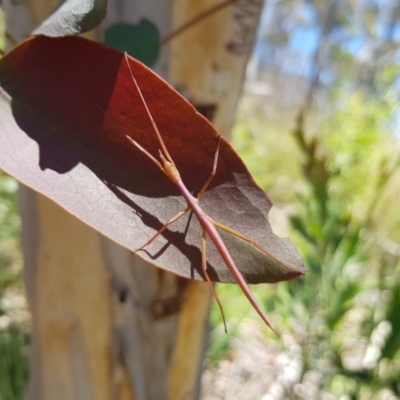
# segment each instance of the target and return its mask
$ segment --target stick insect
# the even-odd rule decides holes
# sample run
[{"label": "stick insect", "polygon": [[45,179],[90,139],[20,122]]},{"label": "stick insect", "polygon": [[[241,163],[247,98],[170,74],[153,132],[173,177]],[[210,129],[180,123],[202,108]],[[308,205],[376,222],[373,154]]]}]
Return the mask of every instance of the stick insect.
[{"label": "stick insect", "polygon": [[195,214],[202,228],[202,234],[201,239],[202,247],[202,270],[214,297],[220,309],[224,325],[225,332],[227,332],[226,322],[222,304],[209,277],[207,270],[206,245],[206,239],[207,235],[211,238],[229,270],[251,304],[265,323],[273,332],[277,334],[276,330],[273,327],[254,296],[250,290],[243,276],[237,267],[226,246],[216,228],[224,230],[252,244],[259,249],[265,252],[260,246],[249,238],[232,229],[213,220],[204,212],[199,203],[216,173],[219,154],[221,136],[218,136],[218,143],[214,158],[213,168],[209,177],[201,189],[196,199],[191,194],[181,179],[180,174],[168,150],[153,118],[131,68],[127,53],[125,53],[125,57],[129,70],[130,74],[150,121],[160,146],[159,153],[159,161],[136,141],[126,135],[126,137],[136,148],[147,156],[178,188],[187,203],[187,208],[180,212],[172,218],[143,245],[135,251],[135,253],[143,249],[150,244],[172,224],[191,211]]}]

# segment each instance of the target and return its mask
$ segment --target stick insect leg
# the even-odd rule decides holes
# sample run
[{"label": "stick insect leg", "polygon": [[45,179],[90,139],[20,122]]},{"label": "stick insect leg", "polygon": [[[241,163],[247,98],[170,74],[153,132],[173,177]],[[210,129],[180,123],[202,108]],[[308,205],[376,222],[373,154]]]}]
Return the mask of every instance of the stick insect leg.
[{"label": "stick insect leg", "polygon": [[164,173],[166,173],[165,172],[160,162],[154,157],[145,149],[141,146],[134,140],[128,136],[126,135],[125,135],[128,140],[139,150],[149,158],[152,162],[156,164],[159,169]]},{"label": "stick insect leg", "polygon": [[[248,237],[244,235],[239,232],[211,219],[210,219],[213,225],[220,229],[225,231],[252,245],[260,251],[276,262],[280,264],[282,264],[283,263],[279,260],[272,254],[266,250],[256,242]],[[290,266],[285,264],[285,266],[291,269],[292,269]]]},{"label": "stick insect leg", "polygon": [[220,309],[223,321],[225,333],[227,333],[227,326],[222,304],[220,301],[213,284],[210,279],[207,271],[207,267],[206,248],[206,232],[203,228],[202,239],[202,266],[203,272],[208,284],[215,299]]},{"label": "stick insect leg", "polygon": [[[143,245],[139,248],[134,251],[134,253],[135,253],[143,249],[153,242],[156,238],[164,232],[168,227],[169,226],[180,218],[188,212],[191,209],[187,208],[186,209],[182,211],[177,214],[172,218],[158,231]],[[149,152],[128,136],[126,136],[129,141],[139,150],[147,156],[160,168],[163,173],[164,171],[159,161],[152,156]]]},{"label": "stick insect leg", "polygon": [[200,202],[201,199],[208,187],[216,173],[217,166],[219,154],[220,144],[221,139],[221,135],[219,135],[218,138],[218,142],[217,149],[215,153],[214,160],[213,168],[211,174],[201,189],[197,197],[197,200]]},{"label": "stick insect leg", "polygon": [[134,253],[138,252],[138,251],[142,250],[150,244],[159,236],[173,223],[186,214],[186,213],[191,209],[187,208],[186,209],[182,211],[177,214],[166,223],[165,223],[163,227],[158,231],[143,245],[139,248],[134,251]]}]

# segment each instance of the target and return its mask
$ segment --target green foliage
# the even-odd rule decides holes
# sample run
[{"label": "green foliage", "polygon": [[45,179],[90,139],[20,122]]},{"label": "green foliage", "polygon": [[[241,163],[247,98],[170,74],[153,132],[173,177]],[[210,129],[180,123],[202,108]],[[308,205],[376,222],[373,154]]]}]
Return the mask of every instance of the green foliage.
[{"label": "green foliage", "polygon": [[[399,145],[391,131],[390,119],[394,106],[388,96],[381,100],[367,97],[360,92],[338,99],[338,108],[317,137],[308,137],[304,130],[303,115],[300,114],[292,137],[283,137],[282,129],[268,129],[268,135],[255,133],[261,123],[242,121],[234,131],[234,141],[260,184],[268,191],[276,204],[276,195],[283,210],[289,210],[289,218],[292,231],[290,235],[304,258],[308,273],[300,279],[278,284],[274,294],[254,290],[266,302],[273,298],[275,304],[271,307],[279,316],[271,316],[279,331],[290,332],[302,349],[303,372],[299,384],[305,381],[308,372],[312,371],[318,378],[316,383],[317,397],[328,391],[337,398],[346,395],[354,399],[379,398],[384,392],[400,396],[400,320],[398,316],[400,305],[400,288],[399,235],[400,219],[396,212],[400,194]],[[392,68],[385,77],[388,81],[395,75]],[[302,176],[292,170],[300,163]],[[288,186],[281,190],[281,175]],[[227,289],[219,286],[219,292],[222,296]]]},{"label": "green foliage", "polygon": [[110,46],[126,52],[133,57],[139,60],[149,67],[153,67],[156,63],[159,57],[161,43],[160,42],[160,35],[157,26],[153,23],[143,18],[137,25],[123,24],[121,23],[112,25],[106,30],[104,43]]},{"label": "green foliage", "polygon": [[[291,140],[290,133],[279,121],[268,120],[268,127],[265,126],[266,115],[257,98],[247,96],[246,101],[242,101],[234,128],[231,142],[233,146],[239,153],[260,186],[267,191],[268,195],[274,199],[274,203],[290,203],[296,200],[294,188],[301,180],[301,175],[297,165],[302,161],[295,142]],[[290,120],[291,115],[283,115],[281,119]]]},{"label": "green foliage", "polygon": [[21,400],[24,398],[28,376],[28,361],[26,352],[27,342],[27,337],[17,326],[12,326],[4,331],[0,331],[0,400]]},{"label": "green foliage", "polygon": [[[220,310],[217,306],[212,307],[210,320],[212,329],[211,334],[211,340],[208,349],[208,361],[210,366],[214,366],[222,359],[228,358],[231,350],[231,340],[238,335],[240,326],[246,318],[255,319],[260,318],[248,301],[244,301],[242,292],[239,286],[234,284],[217,284],[217,289],[219,297],[224,307],[224,312],[228,322],[228,334],[224,333],[222,317]],[[256,287],[253,293],[256,293],[257,297],[262,300],[263,308],[273,310],[273,305],[265,306],[268,299],[266,295],[271,294],[271,291],[265,290],[270,286],[263,284]],[[263,326],[268,335],[273,335],[269,329]]]},{"label": "green foliage", "polygon": [[1,172],[0,173],[0,261],[0,316],[3,314],[1,298],[2,299],[7,288],[11,285],[20,283],[21,259],[19,244],[19,230],[20,220],[17,212],[16,199],[17,184],[14,179]]},{"label": "green foliage", "polygon": [[[394,361],[399,356],[400,342],[400,326],[395,315],[400,306],[397,281],[399,265],[397,259],[388,254],[372,239],[383,231],[390,232],[390,226],[382,224],[381,218],[374,218],[374,211],[381,201],[381,197],[396,169],[398,162],[390,160],[397,157],[398,145],[390,134],[385,123],[389,118],[391,109],[384,103],[366,99],[358,93],[349,98],[335,115],[324,135],[322,140],[305,138],[301,117],[294,135],[304,154],[303,171],[309,190],[299,196],[303,209],[291,218],[292,224],[297,233],[297,243],[305,259],[309,272],[303,280],[286,284],[291,296],[283,296],[287,306],[294,301],[302,303],[301,311],[307,310],[296,317],[297,321],[304,320],[307,334],[301,341],[304,352],[304,372],[312,370],[321,372],[320,389],[332,391],[336,396],[353,393],[354,398],[363,399],[384,389],[399,393],[397,385],[400,368]],[[355,346],[367,343],[362,360],[357,354]],[[384,364],[386,373],[385,380],[378,374]],[[343,389],[338,391],[338,381],[342,382]]]},{"label": "green foliage", "polygon": [[378,181],[384,179],[382,167],[386,168],[387,160],[394,156],[396,146],[390,132],[390,126],[388,122],[393,106],[387,102],[369,101],[360,93],[355,93],[348,101],[345,108],[337,113],[331,126],[327,132],[325,139],[325,145],[334,156],[330,160],[329,171],[338,172],[331,180],[329,189],[331,197],[338,197],[350,207],[349,212],[360,220],[365,219],[367,214],[371,212],[370,208],[375,203],[367,200],[375,196],[379,185]]},{"label": "green foliage", "polygon": [[[304,209],[291,218],[292,224],[297,233],[297,243],[305,259],[309,272],[303,280],[286,284],[291,296],[284,296],[285,303],[302,302],[302,313],[297,316],[297,321],[304,320],[307,334],[301,341],[304,352],[304,372],[312,370],[321,372],[320,390],[329,390],[338,396],[353,392],[354,398],[360,399],[384,389],[395,389],[400,367],[392,362],[399,350],[399,326],[394,314],[400,307],[397,285],[388,284],[394,280],[381,279],[398,269],[397,260],[385,253],[370,238],[383,228],[379,221],[374,221],[373,212],[393,172],[388,161],[391,155],[396,157],[398,146],[386,131],[383,122],[388,120],[390,109],[386,104],[366,100],[359,94],[351,96],[338,113],[325,134],[323,144],[318,139],[306,140],[301,117],[294,135],[304,154],[303,173],[310,189],[299,197]],[[362,359],[357,360],[358,355],[349,344],[354,345],[358,343],[368,343]],[[386,364],[387,379],[379,378],[379,370]],[[339,394],[337,383],[342,376],[343,391]],[[377,355],[368,360],[368,351]],[[386,325],[389,335],[381,330]],[[376,302],[367,302],[375,296]],[[384,293],[392,300],[385,300]]]},{"label": "green foliage", "polygon": [[[17,210],[16,194],[18,185],[14,179],[1,172],[0,173],[0,284],[0,319],[7,322],[10,318],[6,315],[8,311],[9,307],[5,307],[6,303],[5,301],[7,290],[20,288],[21,284],[21,267],[22,263],[19,245],[20,237],[19,233],[20,225],[20,221]],[[13,324],[5,329],[0,327],[0,400],[14,400],[23,399],[26,386],[28,366],[27,355],[23,352],[26,345],[26,337],[17,326]]]},{"label": "green foliage", "polygon": [[4,51],[5,47],[5,17],[3,12],[4,11],[0,9],[0,50],[3,51]]}]

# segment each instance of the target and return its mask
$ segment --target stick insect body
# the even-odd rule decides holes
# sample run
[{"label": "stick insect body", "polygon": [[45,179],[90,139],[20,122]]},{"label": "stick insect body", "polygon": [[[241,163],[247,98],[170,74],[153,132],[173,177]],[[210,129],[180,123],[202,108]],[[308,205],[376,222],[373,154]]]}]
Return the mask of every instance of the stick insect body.
[{"label": "stick insect body", "polygon": [[208,235],[214,243],[225,263],[236,281],[251,304],[266,324],[272,331],[276,333],[270,322],[253,295],[241,273],[236,266],[226,246],[216,228],[216,226],[227,231],[248,242],[254,244],[251,239],[245,237],[239,233],[212,220],[203,210],[199,204],[202,197],[216,172],[218,159],[221,135],[218,138],[218,144],[214,159],[213,169],[210,176],[201,189],[197,198],[191,195],[181,179],[179,172],[174,162],[167,149],[137,82],[134,76],[126,52],[125,54],[126,61],[133,81],[148,115],[151,123],[160,145],[159,155],[161,162],[134,140],[126,136],[133,145],[150,159],[179,189],[187,204],[187,208],[179,213],[171,219],[149,240],[135,252],[143,249],[157,238],[166,229],[174,222],[191,210],[196,216],[203,230],[202,235],[202,267],[204,275],[210,287],[214,297],[221,311],[224,324],[225,332],[227,332],[226,323],[222,305],[216,293],[207,271],[206,246],[206,236]]}]

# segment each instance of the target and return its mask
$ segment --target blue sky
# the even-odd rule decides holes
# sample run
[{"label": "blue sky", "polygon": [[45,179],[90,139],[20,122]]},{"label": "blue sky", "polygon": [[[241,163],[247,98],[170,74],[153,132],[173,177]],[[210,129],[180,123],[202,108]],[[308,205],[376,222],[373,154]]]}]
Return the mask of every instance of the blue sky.
[{"label": "blue sky", "polygon": [[[267,65],[278,65],[283,72],[305,76],[312,76],[313,70],[313,56],[319,44],[320,32],[317,12],[310,3],[301,3],[296,7],[286,9],[281,7],[285,7],[285,2],[267,1],[262,13],[259,31],[259,39],[256,44],[255,51],[260,58],[261,62]],[[374,25],[368,12],[357,12],[361,9],[349,8],[353,13],[348,13],[348,24],[332,30],[329,37],[331,42],[340,46],[341,50],[365,61],[374,56],[374,44],[387,39],[389,32],[389,25],[392,7],[397,0],[359,0],[355,2],[359,7],[363,6],[364,11],[369,7],[378,7],[379,11]],[[270,31],[269,27],[276,25],[279,18],[279,12],[287,13],[291,16],[282,18],[282,29],[288,36],[287,45],[277,50],[262,38]],[[400,21],[395,24],[392,37],[396,41],[400,41]]]}]

